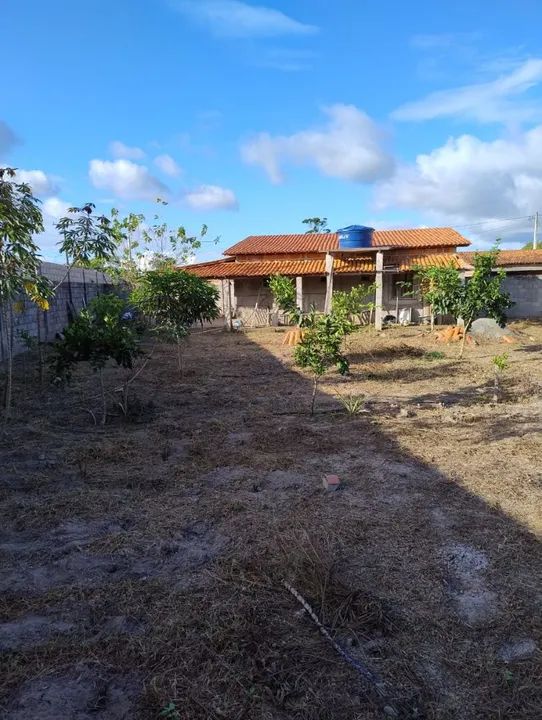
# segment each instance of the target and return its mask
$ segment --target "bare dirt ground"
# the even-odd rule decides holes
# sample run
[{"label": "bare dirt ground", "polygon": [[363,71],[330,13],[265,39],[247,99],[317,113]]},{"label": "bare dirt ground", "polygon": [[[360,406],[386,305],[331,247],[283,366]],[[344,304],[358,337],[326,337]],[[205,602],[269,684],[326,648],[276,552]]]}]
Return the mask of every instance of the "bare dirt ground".
[{"label": "bare dirt ground", "polygon": [[[212,330],[191,337],[184,376],[178,376],[173,348],[163,345],[133,387],[138,396],[129,421],[113,416],[105,428],[95,426],[88,411],[100,407],[96,379],[83,367],[70,388],[38,387],[31,359],[18,360],[15,417],[0,440],[1,479],[0,586],[1,717],[7,720],[230,719],[366,719],[390,717],[448,720],[538,720],[542,715],[541,629],[542,525],[542,325],[517,325],[523,340],[516,346],[486,345],[467,349],[465,361],[456,361],[457,346],[441,346],[418,328],[363,331],[349,339],[350,379],[330,373],[320,386],[315,418],[307,416],[312,380],[293,366],[292,349],[282,346],[282,332],[270,329],[231,334]],[[306,599],[350,659],[342,658],[284,584],[285,580]],[[510,358],[498,403],[493,402],[491,357],[507,350]],[[364,413],[349,417],[336,396],[364,395]],[[320,481],[325,473],[337,473],[343,481],[340,490],[325,494]],[[107,383],[113,388],[121,371],[110,368]],[[430,351],[444,352],[445,358],[431,358]]]}]

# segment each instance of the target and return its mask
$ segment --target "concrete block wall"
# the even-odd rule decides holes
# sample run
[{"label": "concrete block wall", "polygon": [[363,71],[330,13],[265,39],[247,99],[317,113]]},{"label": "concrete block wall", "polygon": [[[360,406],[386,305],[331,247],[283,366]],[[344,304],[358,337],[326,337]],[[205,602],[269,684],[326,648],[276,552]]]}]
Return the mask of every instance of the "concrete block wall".
[{"label": "concrete block wall", "polygon": [[[28,348],[21,337],[21,333],[26,333],[30,336],[44,342],[52,341],[69,323],[70,316],[78,312],[95,296],[113,290],[112,282],[104,273],[92,270],[72,269],[66,278],[66,265],[44,262],[41,267],[41,273],[54,285],[61,282],[55,294],[50,300],[50,307],[48,311],[42,311],[26,297],[22,296],[8,309],[14,326],[13,345],[14,355],[24,351]],[[7,356],[6,348],[0,342],[0,360],[5,360]]]},{"label": "concrete block wall", "polygon": [[542,274],[523,272],[517,272],[515,273],[509,273],[503,282],[503,288],[510,293],[511,297],[515,305],[505,312],[509,318],[538,318],[542,317]]}]

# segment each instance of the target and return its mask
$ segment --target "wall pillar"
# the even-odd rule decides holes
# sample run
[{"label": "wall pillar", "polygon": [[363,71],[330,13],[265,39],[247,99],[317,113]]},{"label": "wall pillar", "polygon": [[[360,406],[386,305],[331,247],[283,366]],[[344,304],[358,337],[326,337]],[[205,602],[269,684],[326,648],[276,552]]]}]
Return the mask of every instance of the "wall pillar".
[{"label": "wall pillar", "polygon": [[332,305],[333,283],[333,262],[334,258],[332,254],[326,252],[325,262],[326,284],[326,292],[324,309],[325,315],[331,312]]},{"label": "wall pillar", "polygon": [[379,250],[376,254],[376,276],[375,283],[376,281],[375,302],[375,330],[382,330],[383,324],[383,276],[384,278],[383,269],[383,252]]},{"label": "wall pillar", "polygon": [[296,276],[296,304],[300,311],[303,312],[303,276]]},{"label": "wall pillar", "polygon": [[226,279],[222,281],[222,290],[224,314],[226,327],[231,331],[233,329],[234,297],[234,281],[230,279]]}]

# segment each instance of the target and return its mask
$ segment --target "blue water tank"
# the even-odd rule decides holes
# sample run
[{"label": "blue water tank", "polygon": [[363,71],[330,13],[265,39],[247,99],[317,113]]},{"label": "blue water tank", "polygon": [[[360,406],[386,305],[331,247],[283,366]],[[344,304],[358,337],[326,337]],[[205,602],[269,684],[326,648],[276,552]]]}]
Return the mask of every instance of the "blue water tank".
[{"label": "blue water tank", "polygon": [[343,250],[369,248],[372,244],[374,228],[358,225],[351,225],[337,231],[338,235],[339,249]]}]

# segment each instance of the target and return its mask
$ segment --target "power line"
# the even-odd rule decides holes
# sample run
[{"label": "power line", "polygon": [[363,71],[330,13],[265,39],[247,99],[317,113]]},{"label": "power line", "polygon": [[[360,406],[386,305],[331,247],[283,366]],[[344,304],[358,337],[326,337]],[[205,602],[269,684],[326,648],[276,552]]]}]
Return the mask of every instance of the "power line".
[{"label": "power line", "polygon": [[476,227],[482,225],[497,223],[509,222],[522,219],[533,219],[534,215],[533,214],[529,215],[519,216],[515,216],[504,218],[496,218],[478,222],[465,224],[461,225],[453,225],[454,228],[465,228]]}]

